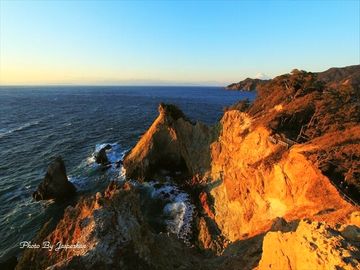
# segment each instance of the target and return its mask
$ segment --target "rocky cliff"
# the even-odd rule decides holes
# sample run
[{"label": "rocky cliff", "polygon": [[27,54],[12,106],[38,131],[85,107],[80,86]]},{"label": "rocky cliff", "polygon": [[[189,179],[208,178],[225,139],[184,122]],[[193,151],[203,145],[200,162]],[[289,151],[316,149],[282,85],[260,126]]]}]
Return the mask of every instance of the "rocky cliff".
[{"label": "rocky cliff", "polygon": [[141,180],[150,180],[159,177],[163,177],[170,174],[179,178],[184,179],[198,174],[202,176],[210,170],[210,150],[209,145],[215,138],[217,134],[215,130],[199,122],[193,123],[174,105],[159,104],[159,115],[148,130],[132,150],[128,154],[124,160],[124,166],[126,169],[126,177]]},{"label": "rocky cliff", "polygon": [[337,190],[316,165],[309,161],[304,153],[320,146],[315,146],[310,143],[295,145],[289,148],[286,144],[273,143],[270,139],[271,131],[262,126],[254,126],[253,120],[246,114],[235,111],[226,112],[222,120],[222,130],[218,140],[211,145],[212,163],[211,174],[213,179],[207,188],[209,194],[212,198],[215,220],[224,235],[231,241],[248,237],[266,231],[276,217],[283,217],[289,220],[310,217],[315,220],[325,220],[333,222],[340,222],[347,218],[356,208],[344,200]]},{"label": "rocky cliff", "polygon": [[[209,172],[191,171],[192,187],[200,187],[201,191],[198,195],[198,204],[202,208],[199,226],[200,235],[199,240],[203,247],[215,248],[213,241],[219,241],[203,236],[209,231],[205,228],[215,225],[224,241],[223,247],[230,243],[256,236],[268,231],[278,216],[290,221],[306,218],[331,225],[340,224],[359,224],[359,189],[360,131],[359,84],[356,78],[360,72],[360,66],[336,70],[337,78],[330,79],[329,71],[319,74],[296,70],[260,85],[256,101],[244,113],[234,109],[226,111],[218,126],[212,128],[211,134],[219,134],[215,140],[205,135],[196,135],[196,142],[204,150],[200,158],[192,151],[178,151],[186,153],[182,158],[186,164],[197,164],[206,161],[206,165],[202,169],[210,168]],[[140,164],[132,158],[140,148],[135,147],[132,152],[125,160],[126,169],[132,171],[131,163]],[[176,135],[177,143],[188,149],[189,142]],[[174,128],[174,134],[181,134],[181,129]],[[203,132],[199,128],[196,133]],[[144,137],[140,142],[146,141]]]},{"label": "rocky cliff", "polygon": [[281,269],[285,270],[296,269],[353,269],[359,266],[358,259],[360,255],[359,246],[355,243],[358,243],[360,234],[358,227],[354,226],[340,226],[336,228],[321,222],[312,222],[309,220],[303,220],[293,224],[288,224],[282,225],[270,232],[266,234],[263,244],[263,255],[259,263],[258,270],[263,269]]},{"label": "rocky cliff", "polygon": [[[111,184],[106,191],[80,201],[76,207],[67,209],[63,218],[54,229],[45,227],[38,237],[38,241],[62,242],[70,244],[87,243],[84,249],[65,249],[58,253],[47,250],[26,250],[17,268],[24,269],[25,265],[34,264],[35,268],[64,269],[112,269],[118,267],[122,269],[347,269],[359,269],[359,228],[360,224],[359,189],[360,148],[359,85],[356,78],[360,72],[360,66],[345,70],[331,71],[341,75],[332,80],[330,74],[324,79],[318,74],[295,70],[290,74],[285,74],[259,86],[257,100],[244,110],[228,109],[218,124],[209,126],[189,120],[182,111],[173,105],[159,104],[159,115],[148,130],[125,158],[123,163],[128,182],[120,184]],[[175,183],[188,192],[195,207],[191,239],[185,243],[174,235],[156,230],[144,211],[150,204],[144,199],[142,190],[130,180],[145,182],[154,179],[163,182]]]},{"label": "rocky cliff", "polygon": [[181,267],[181,269],[194,269],[200,266],[200,256],[196,256],[198,253],[173,236],[161,233],[154,233],[141,209],[141,200],[140,191],[128,183],[120,184],[112,182],[104,192],[99,192],[94,196],[82,199],[75,207],[69,206],[65,211],[63,219],[53,229],[49,223],[45,226],[33,242],[41,245],[47,242],[54,246],[43,248],[26,250],[17,266],[17,269],[173,269]]}]

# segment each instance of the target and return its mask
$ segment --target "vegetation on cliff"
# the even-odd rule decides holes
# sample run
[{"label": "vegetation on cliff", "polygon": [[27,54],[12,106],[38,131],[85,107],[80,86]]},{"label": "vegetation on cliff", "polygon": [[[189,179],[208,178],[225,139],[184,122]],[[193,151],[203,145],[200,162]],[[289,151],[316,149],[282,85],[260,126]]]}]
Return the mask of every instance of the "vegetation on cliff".
[{"label": "vegetation on cliff", "polygon": [[282,75],[259,87],[257,99],[247,112],[255,119],[256,124],[269,128],[273,134],[279,134],[295,143],[309,143],[316,139],[317,145],[323,145],[306,153],[321,169],[326,175],[349,195],[354,198],[360,198],[360,168],[359,164],[360,156],[359,136],[360,130],[360,66],[351,66],[340,69],[330,69],[321,73],[314,73],[296,70],[289,74]]}]

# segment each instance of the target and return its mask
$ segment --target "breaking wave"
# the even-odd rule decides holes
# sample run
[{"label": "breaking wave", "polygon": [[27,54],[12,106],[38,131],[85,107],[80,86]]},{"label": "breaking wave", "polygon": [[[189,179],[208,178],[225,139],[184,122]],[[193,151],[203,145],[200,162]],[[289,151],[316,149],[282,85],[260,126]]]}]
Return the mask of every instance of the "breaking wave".
[{"label": "breaking wave", "polygon": [[165,204],[162,210],[162,218],[168,232],[175,234],[186,243],[189,244],[190,239],[192,234],[192,224],[195,208],[195,206],[191,203],[190,196],[185,192],[180,190],[175,184],[169,183],[160,184],[156,182],[143,183],[143,185],[148,185],[151,191],[151,198],[156,199],[161,199]]}]

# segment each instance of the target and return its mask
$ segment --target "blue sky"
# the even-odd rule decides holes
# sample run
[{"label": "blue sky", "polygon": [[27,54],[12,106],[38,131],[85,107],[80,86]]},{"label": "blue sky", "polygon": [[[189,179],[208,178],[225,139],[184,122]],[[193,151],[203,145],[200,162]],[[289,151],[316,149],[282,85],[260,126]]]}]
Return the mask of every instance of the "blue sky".
[{"label": "blue sky", "polygon": [[0,0],[0,84],[54,84],[59,83],[84,84],[224,84],[246,78],[266,75],[272,77],[296,68],[312,71],[320,71],[336,66],[360,64],[360,39],[359,28],[360,6],[359,1],[175,1],[12,1]]}]

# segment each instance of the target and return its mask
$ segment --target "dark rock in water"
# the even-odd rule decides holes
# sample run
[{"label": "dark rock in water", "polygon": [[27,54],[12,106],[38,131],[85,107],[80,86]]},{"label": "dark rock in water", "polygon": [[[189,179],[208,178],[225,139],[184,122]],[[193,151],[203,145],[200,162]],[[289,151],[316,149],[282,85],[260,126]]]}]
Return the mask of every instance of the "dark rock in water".
[{"label": "dark rock in water", "polygon": [[109,163],[109,161],[106,154],[106,150],[107,146],[106,146],[103,148],[96,154],[95,159],[96,163],[103,165],[108,165]]},{"label": "dark rock in water", "polygon": [[70,197],[76,193],[76,189],[72,183],[68,181],[65,167],[64,162],[60,156],[53,161],[51,163],[48,167],[46,174],[43,181],[39,184],[37,191],[33,192],[33,197],[36,201],[53,199],[58,200],[62,200]]},{"label": "dark rock in water", "polygon": [[110,164],[106,164],[108,165],[102,165],[101,170],[101,171],[105,171],[110,168],[111,168],[112,165]]},{"label": "dark rock in water", "polygon": [[13,256],[11,257],[6,260],[2,262],[0,262],[0,269],[5,270],[11,270],[15,269],[16,266],[18,262],[16,256]]},{"label": "dark rock in water", "polygon": [[109,144],[108,144],[104,147],[105,150],[109,150],[113,147]]},{"label": "dark rock in water", "polygon": [[123,161],[122,160],[118,160],[116,163],[116,168],[119,168],[123,163]]}]

